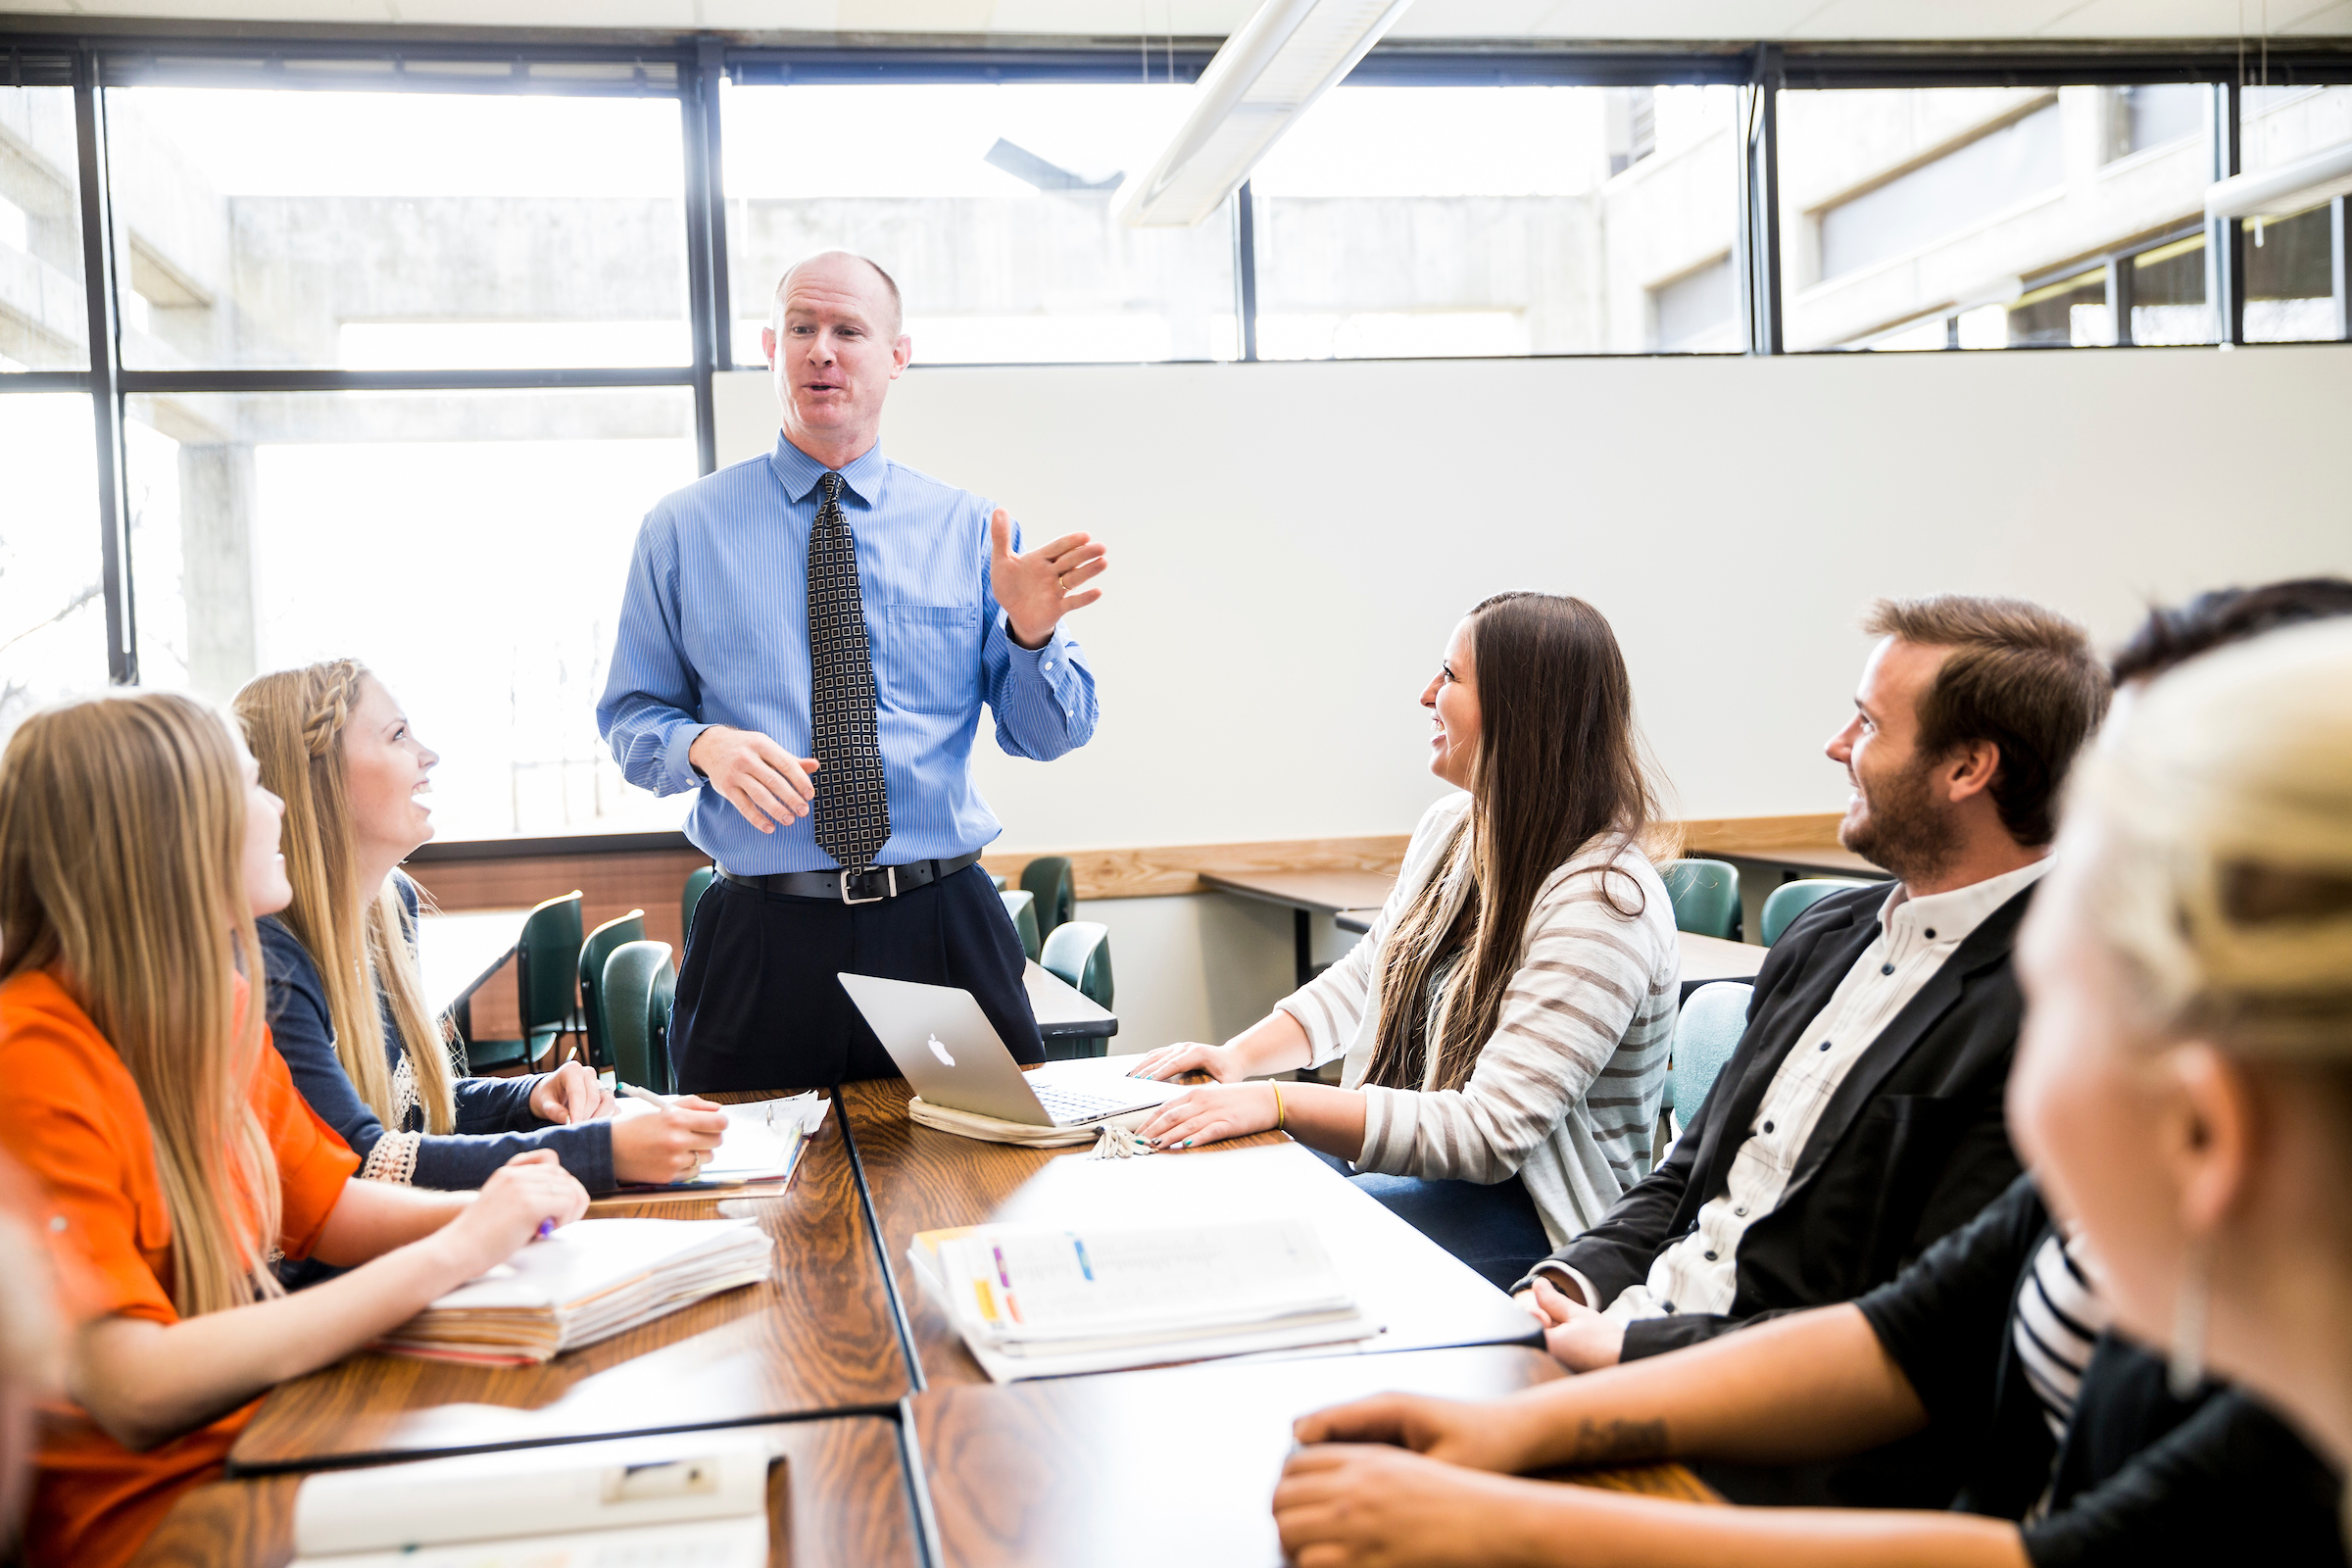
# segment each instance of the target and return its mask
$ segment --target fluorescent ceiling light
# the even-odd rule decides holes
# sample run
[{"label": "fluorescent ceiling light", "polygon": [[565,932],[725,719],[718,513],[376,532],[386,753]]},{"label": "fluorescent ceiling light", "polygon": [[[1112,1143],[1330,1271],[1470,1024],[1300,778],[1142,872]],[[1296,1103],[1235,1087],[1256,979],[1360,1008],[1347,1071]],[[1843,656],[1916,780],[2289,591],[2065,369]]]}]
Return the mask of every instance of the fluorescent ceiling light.
[{"label": "fluorescent ceiling light", "polygon": [[1294,121],[1330,86],[1345,76],[1400,17],[1412,0],[1267,0],[1220,49],[1197,83],[1195,108],[1158,161],[1124,192],[1118,212],[1125,222],[1139,226],[1191,226],[1212,214]]},{"label": "fluorescent ceiling light", "polygon": [[2274,170],[2235,175],[2209,185],[2205,203],[2208,220],[2289,217],[2339,195],[2352,194],[2352,141],[2344,142]]}]

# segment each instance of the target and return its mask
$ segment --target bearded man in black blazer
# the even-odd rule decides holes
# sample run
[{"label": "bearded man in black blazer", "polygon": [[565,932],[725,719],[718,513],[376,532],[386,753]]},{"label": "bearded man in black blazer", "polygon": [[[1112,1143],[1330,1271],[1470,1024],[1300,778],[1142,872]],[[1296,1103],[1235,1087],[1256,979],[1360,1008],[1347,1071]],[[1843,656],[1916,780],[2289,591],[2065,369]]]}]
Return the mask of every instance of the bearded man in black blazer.
[{"label": "bearded man in black blazer", "polygon": [[1877,604],[1864,628],[1880,639],[1867,660],[1853,718],[1825,748],[1852,782],[1839,841],[1898,879],[1824,898],[1785,932],[1758,973],[1743,1038],[1667,1159],[1592,1227],[1538,1265],[1513,1292],[1543,1323],[1551,1353],[1580,1372],[1690,1345],[1773,1315],[1852,1299],[1882,1283],[2002,1193],[2020,1170],[2005,1130],[2003,1096],[2022,1008],[2010,966],[2011,943],[2053,838],[2055,796],[2073,757],[2103,715],[2110,685],[2080,625],[2024,601],[1946,596]]}]

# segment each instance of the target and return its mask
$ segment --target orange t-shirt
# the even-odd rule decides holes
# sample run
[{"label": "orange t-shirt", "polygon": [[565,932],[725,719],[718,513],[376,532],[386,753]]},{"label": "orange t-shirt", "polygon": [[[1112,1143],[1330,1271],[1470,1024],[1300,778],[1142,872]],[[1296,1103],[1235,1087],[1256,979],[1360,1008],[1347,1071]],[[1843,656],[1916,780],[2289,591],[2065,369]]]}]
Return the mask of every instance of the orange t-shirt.
[{"label": "orange t-shirt", "polygon": [[[50,974],[29,970],[0,984],[0,1080],[9,1094],[0,1142],[43,1186],[42,1233],[58,1256],[73,1315],[82,1321],[118,1313],[169,1325],[180,1320],[170,1297],[171,1230],[150,1130],[135,1080],[94,1024]],[[182,1491],[216,1476],[258,1401],[142,1453],[124,1448],[75,1406],[61,1401],[45,1410],[34,1493],[23,1542],[28,1565],[108,1568],[128,1561]],[[292,1257],[307,1255],[359,1160],[295,1091],[279,1053],[264,1044],[250,1090],[251,1103],[275,1153],[282,1196],[281,1249]]]}]

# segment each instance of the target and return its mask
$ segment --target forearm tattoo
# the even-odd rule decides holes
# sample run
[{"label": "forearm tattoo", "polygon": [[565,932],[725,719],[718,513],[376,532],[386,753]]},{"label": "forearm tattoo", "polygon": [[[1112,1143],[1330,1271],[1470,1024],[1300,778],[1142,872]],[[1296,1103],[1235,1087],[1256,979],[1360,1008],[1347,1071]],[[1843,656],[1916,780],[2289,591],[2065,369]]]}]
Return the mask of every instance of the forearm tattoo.
[{"label": "forearm tattoo", "polygon": [[1601,1421],[1586,1418],[1580,1421],[1569,1463],[1590,1465],[1618,1464],[1651,1461],[1668,1456],[1667,1424],[1661,1419],[1642,1421],[1622,1419]]}]

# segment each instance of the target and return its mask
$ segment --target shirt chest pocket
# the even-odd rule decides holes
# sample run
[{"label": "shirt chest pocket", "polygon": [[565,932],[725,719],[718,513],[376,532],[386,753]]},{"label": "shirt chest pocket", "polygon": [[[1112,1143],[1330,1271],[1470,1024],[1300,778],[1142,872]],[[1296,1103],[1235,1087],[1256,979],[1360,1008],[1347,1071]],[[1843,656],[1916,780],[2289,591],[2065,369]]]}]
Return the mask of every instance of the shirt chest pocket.
[{"label": "shirt chest pocket", "polygon": [[883,702],[907,711],[940,714],[962,713],[978,700],[982,632],[979,607],[894,604],[885,608],[885,650],[875,663]]}]

